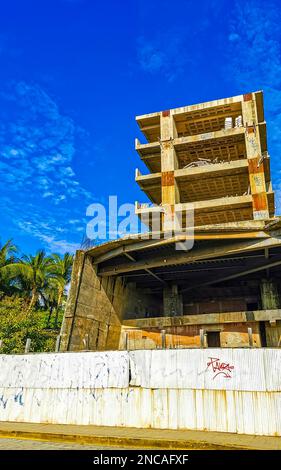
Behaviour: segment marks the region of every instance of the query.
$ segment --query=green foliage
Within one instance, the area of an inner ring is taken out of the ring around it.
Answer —
[[[31,338],[31,352],[47,352],[54,351],[55,349],[56,338],[59,333],[59,330],[51,329],[46,329],[46,311],[30,310],[27,315],[27,306],[25,300],[17,297],[6,297],[0,301],[0,338],[3,342],[1,349],[1,353],[23,353],[24,351],[27,338]]]
[[[14,256],[18,251],[12,240],[8,240],[4,245],[0,245],[0,339],[3,343],[0,353],[24,353],[26,339],[31,338],[31,351],[36,352],[54,351],[56,339],[62,319],[66,296],[66,287],[70,281],[73,259],[73,255],[66,253],[62,256],[56,254],[48,255],[41,249],[34,255],[23,255],[19,257]]]

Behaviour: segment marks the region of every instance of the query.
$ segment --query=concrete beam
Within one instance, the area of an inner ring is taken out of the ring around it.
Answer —
[[[213,279],[212,280],[197,284],[188,287],[181,290],[182,293],[200,287],[206,287],[206,286],[226,281],[242,277],[246,275],[265,270],[273,267],[280,266],[281,264],[281,259],[280,259],[278,260],[277,260],[261,264],[249,269],[240,271],[231,275]]]
[[[143,250],[144,252],[152,247],[158,247],[185,241],[191,239],[190,235],[183,234],[167,238],[163,238],[163,234],[155,233],[155,238],[148,238],[126,245],[121,244],[123,240],[119,239],[120,245],[116,247],[116,241],[111,242],[112,248],[110,248],[110,242],[104,246],[99,246],[87,251],[93,258],[93,264],[98,264],[123,254]],[[270,236],[263,231],[264,224],[259,221],[254,221],[244,222],[240,222],[225,224],[217,226],[205,226],[199,227],[201,230],[194,233],[194,239],[197,240],[238,239],[270,238]],[[150,233],[151,237],[154,234]],[[100,250],[104,248],[103,252]]]
[[[137,139],[135,139],[135,149],[139,154],[142,158],[143,157],[147,155],[152,156],[156,152],[160,153],[160,143],[159,141],[157,142],[141,144],[139,140]]]
[[[248,169],[248,164],[247,160],[236,160],[225,163],[209,164],[203,166],[197,167],[192,167],[181,169],[175,170],[175,178],[179,180],[183,179],[186,181],[197,179],[198,177],[207,179],[212,178],[228,176],[232,175],[246,172]]]
[[[269,218],[269,206],[266,194],[267,190],[264,165],[261,161],[262,155],[260,132],[258,122],[258,113],[255,99],[255,95],[250,93],[244,97],[242,104],[242,113],[244,126],[246,127],[245,139],[247,154],[249,165],[249,177],[252,196],[253,214],[254,219],[263,219],[265,220]]]
[[[218,210],[222,211],[226,209],[233,209],[251,205],[252,201],[251,195],[246,195],[244,196],[237,196],[220,198],[202,201],[196,201],[192,203],[187,203],[175,204],[174,209],[179,212],[186,211],[190,211],[194,209],[196,211],[212,211],[217,212]],[[141,204],[137,202],[136,205],[135,213],[138,214],[153,212],[164,212],[164,207],[153,206],[146,204]]]
[[[205,142],[217,139],[227,138],[240,135],[245,134],[245,128],[243,127],[238,127],[240,128],[223,129],[218,131],[214,131],[206,133],[195,135],[188,136],[184,137],[175,138],[173,142],[176,149],[178,145],[186,145],[204,141]]]
[[[176,108],[170,110],[171,114],[176,115],[183,114],[191,112],[205,110],[209,108],[213,108],[230,104],[242,102],[243,100],[243,95],[239,95],[223,99],[214,100],[202,103],[187,106]],[[137,123],[141,123],[143,121],[160,116],[161,112],[152,113],[141,115],[136,116]],[[260,93],[259,91],[254,93]]]
[[[196,179],[200,176],[200,179],[204,178],[209,179],[209,178],[222,177],[248,171],[248,162],[245,158],[244,160],[240,160],[232,161],[228,163],[224,163],[210,164],[199,167],[193,167],[181,169],[174,170],[174,177],[178,180],[184,179],[185,181]],[[142,175],[138,172],[135,178],[135,180],[139,185],[144,190],[152,185],[161,185],[161,172],[146,175]]]
[[[175,251],[176,254],[167,256],[156,256],[149,259],[138,261],[134,263],[125,263],[121,265],[104,267],[99,269],[99,275],[104,276],[119,275],[127,272],[131,272],[144,269],[151,269],[155,267],[161,267],[165,266],[185,264],[196,261],[224,256],[250,252],[272,247],[277,247],[281,246],[281,238],[272,238],[274,237],[261,240],[257,239],[238,241],[237,239],[230,245],[225,246],[222,244],[216,247],[206,247],[198,249],[193,248],[191,251],[185,252],[184,251],[178,252]]]
[[[281,320],[281,309],[269,309],[267,310],[243,311],[233,312],[217,313],[184,315],[176,317],[172,316],[155,317],[131,319],[123,320],[122,325],[126,328],[138,328],[142,329],[155,327],[164,328],[178,326],[208,324],[218,324],[248,322],[250,317],[252,321],[260,321]]]
[[[214,212],[238,208],[250,205],[252,203],[252,199],[251,195],[245,195],[241,196],[233,196],[207,200],[203,201],[196,201],[192,203],[183,203],[175,206],[175,211],[179,210],[180,211],[187,211],[192,210],[193,207],[195,211],[214,211]]]

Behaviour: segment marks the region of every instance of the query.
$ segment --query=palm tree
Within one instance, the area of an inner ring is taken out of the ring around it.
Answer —
[[[57,254],[52,254],[52,261],[49,267],[49,271],[52,277],[55,281],[57,286],[57,301],[56,310],[55,325],[57,328],[59,310],[61,307],[63,296],[65,292],[65,288],[70,281],[73,262],[73,255],[67,252],[63,257]]]
[[[13,262],[14,262],[15,258],[13,255],[13,254],[17,252],[17,248],[13,243],[11,239],[9,239],[4,245],[0,247],[0,269],[4,266]]]
[[[10,291],[9,290],[9,280],[5,274],[3,268],[8,265],[14,263],[16,258],[14,256],[17,251],[17,248],[13,243],[11,239],[9,239],[5,244],[0,247],[0,289],[4,292]]]
[[[56,308],[57,307],[58,291],[56,279],[49,279],[47,284],[43,290],[41,295],[44,303],[44,308],[49,312],[46,324],[47,328],[49,328],[50,324],[51,317],[53,312]]]
[[[29,289],[30,300],[28,310],[29,311],[33,308],[47,283],[48,277],[50,277],[49,267],[51,263],[51,257],[47,256],[46,255],[44,250],[39,250],[35,256],[31,255],[25,255],[15,263],[6,265],[2,269],[6,276],[10,279],[15,279],[17,278],[22,279],[23,282]]]

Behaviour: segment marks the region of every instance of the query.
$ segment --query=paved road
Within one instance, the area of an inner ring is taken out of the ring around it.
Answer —
[[[104,447],[89,445],[83,445],[71,443],[67,443],[51,442],[41,441],[26,439],[4,438],[0,438],[0,450],[115,450],[118,448],[110,447]]]

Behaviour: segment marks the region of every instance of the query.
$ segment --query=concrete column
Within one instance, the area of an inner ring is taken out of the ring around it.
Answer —
[[[168,286],[163,289],[163,315],[166,316],[174,316],[183,315],[183,310],[182,295],[179,293],[177,285],[171,285],[173,286]]]
[[[174,210],[175,204],[179,203],[179,192],[174,175],[174,171],[178,168],[178,164],[173,142],[173,139],[177,137],[177,132],[173,116],[170,113],[170,111],[163,111],[160,119],[161,135],[161,183],[162,207],[166,210],[162,220],[162,226],[163,230],[173,230]]]
[[[278,309],[281,307],[280,303],[280,299],[278,290],[278,286],[274,280],[267,279],[263,279],[260,285],[261,295],[262,308],[265,310]]]
[[[252,196],[253,212],[254,219],[269,219],[269,211],[266,191],[267,192],[265,176],[264,165],[261,161],[262,154],[261,147],[259,129],[255,99],[253,94],[249,93],[249,94],[244,95],[244,100],[242,103],[242,108],[243,122],[246,129],[245,134],[245,139],[249,170],[249,175],[250,187]]]

